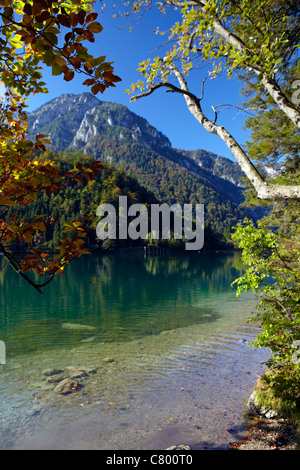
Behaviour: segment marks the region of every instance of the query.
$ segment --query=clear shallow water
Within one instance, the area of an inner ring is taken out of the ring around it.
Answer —
[[[1,271],[0,316],[0,339],[6,342],[7,364],[0,366],[1,408],[0,448],[107,449],[163,449],[174,444],[189,444],[195,449],[226,448],[229,442],[238,438],[242,430],[244,405],[261,370],[261,362],[268,357],[267,351],[250,349],[248,345],[257,335],[258,329],[245,323],[257,301],[249,294],[236,299],[230,283],[242,272],[239,254],[214,253],[145,258],[141,255],[88,256],[77,261],[49,285],[42,296],[26,285],[8,268]],[[80,381],[82,388],[67,396],[57,395],[42,373],[45,368],[55,367],[67,374],[75,367],[87,367],[95,371]],[[114,359],[105,363],[105,358]]]

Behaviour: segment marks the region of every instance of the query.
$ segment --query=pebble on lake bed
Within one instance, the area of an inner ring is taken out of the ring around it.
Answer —
[[[63,370],[55,368],[48,368],[50,369],[46,369],[42,371],[42,375],[46,376],[48,376],[46,377],[60,374],[64,371]]]
[[[104,358],[103,361],[105,363],[111,363],[116,361],[112,358],[106,357],[108,358]]]
[[[175,446],[171,446],[164,450],[191,450],[191,447],[187,445],[179,445],[177,446],[173,445]]]
[[[60,382],[65,379],[66,379],[66,376],[65,376],[61,374],[56,374],[54,375],[49,376],[46,378],[46,382],[50,384],[52,383],[56,383]]]
[[[54,391],[60,394],[67,394],[71,393],[75,391],[79,388],[79,384],[75,381],[69,378],[67,378],[58,383],[58,384],[54,389]]]
[[[88,377],[88,373],[82,370],[78,370],[74,369],[72,373],[71,371],[70,378],[74,379],[77,378],[79,378]]]

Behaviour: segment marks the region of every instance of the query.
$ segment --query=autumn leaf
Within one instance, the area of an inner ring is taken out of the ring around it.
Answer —
[[[59,14],[58,16],[57,14],[57,19],[60,25],[65,26],[65,27],[70,28],[71,24],[69,19],[67,15]]]
[[[66,81],[70,81],[74,78],[75,72],[72,70],[68,70],[64,75],[64,80]]]
[[[94,33],[100,33],[103,29],[102,25],[98,22],[95,21],[95,22],[90,23],[87,28],[88,28],[88,30]]]

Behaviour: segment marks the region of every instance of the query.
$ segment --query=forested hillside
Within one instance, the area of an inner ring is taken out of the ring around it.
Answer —
[[[135,203],[139,203],[147,205],[165,202],[172,199],[172,194],[166,192],[166,197],[164,201],[159,200],[153,193],[141,185],[133,176],[127,175],[124,169],[117,169],[112,164],[104,163],[104,168],[95,179],[81,183],[72,182],[66,187],[48,197],[45,193],[25,208],[12,210],[28,221],[38,215],[43,214],[54,219],[56,223],[45,233],[40,241],[46,248],[53,249],[58,245],[66,223],[80,218],[91,217],[86,223],[88,229],[87,244],[92,249],[99,249],[109,250],[122,247],[142,247],[147,241],[142,240],[107,240],[100,242],[96,240],[96,226],[99,219],[96,215],[97,208],[100,204],[107,203],[114,205],[118,216],[119,196],[123,195],[127,196],[128,206]],[[50,158],[59,167],[65,172],[70,171],[79,163],[91,163],[93,157],[77,152],[72,153],[66,152],[60,152],[58,156],[49,150],[39,156],[41,160]],[[225,248],[231,245],[225,239],[223,234],[213,230],[211,224],[206,219],[205,242],[205,249]],[[169,249],[185,249],[183,240],[172,240],[157,240],[156,244]]]

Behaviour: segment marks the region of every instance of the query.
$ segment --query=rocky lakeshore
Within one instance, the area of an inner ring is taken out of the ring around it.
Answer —
[[[253,384],[261,360],[255,357],[240,336],[224,336],[224,332],[215,334],[211,343],[210,337],[201,337],[192,327],[164,332],[160,334],[123,342],[98,342],[93,329],[89,331],[82,325],[64,324],[62,329],[88,331],[88,336],[84,335],[81,342],[70,348],[57,348],[26,357],[24,362],[14,362],[5,370],[7,393],[15,395],[18,401],[14,404],[10,399],[5,407],[2,448],[104,449],[164,449],[181,445],[188,446],[192,450],[226,448],[231,439],[239,439],[243,408],[242,401]],[[243,333],[243,338],[247,338],[251,331],[247,327]]]
[[[240,440],[229,443],[228,450],[296,450],[297,446],[297,432],[295,427],[286,420],[279,417],[276,411],[258,407],[254,391],[248,401],[246,415],[248,427],[244,437]],[[57,395],[65,395],[77,393],[81,391],[85,388],[86,383],[91,377],[96,375],[99,368],[93,368],[80,366],[68,366],[64,369],[52,368],[44,369],[41,376],[42,388]],[[182,444],[169,447],[165,450],[193,450],[191,446]],[[114,359],[110,357],[105,357],[100,359],[103,365],[114,363]]]
[[[258,407],[255,392],[253,392],[250,397],[247,404],[247,414],[248,428],[244,437],[242,440],[230,443],[229,450],[297,450],[297,430],[295,426],[287,420],[279,417],[276,411]]]
[[[49,385],[49,386],[53,385],[53,391],[60,394],[65,395],[73,392],[78,390],[83,387],[82,380],[88,377],[92,374],[96,373],[96,369],[87,368],[87,367],[68,366],[65,371],[61,369],[51,368],[53,369],[46,369],[42,371],[42,374],[45,378],[45,383]]]

